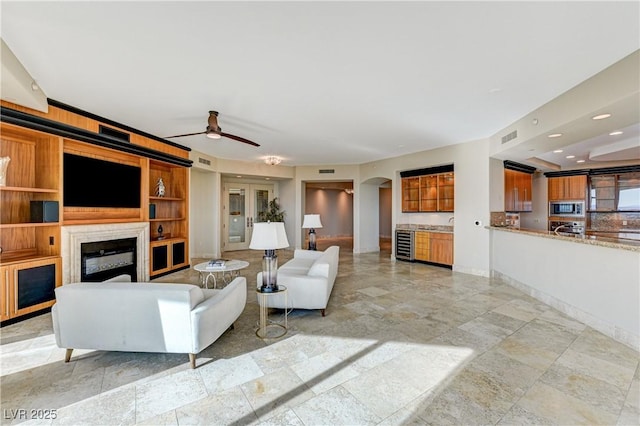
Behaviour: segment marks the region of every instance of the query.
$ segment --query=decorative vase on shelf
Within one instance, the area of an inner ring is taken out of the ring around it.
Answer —
[[[11,159],[11,158],[7,156],[8,157],[0,157],[0,186],[6,186],[6,176],[9,163]]]
[[[163,233],[163,229],[162,225],[159,225],[157,230],[158,232],[158,240],[164,239]]]
[[[155,195],[159,197],[164,197],[165,195],[165,186],[162,178],[159,178],[157,182],[156,187]]]

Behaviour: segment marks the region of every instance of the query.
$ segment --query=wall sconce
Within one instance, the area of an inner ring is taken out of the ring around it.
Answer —
[[[269,165],[276,165],[280,164],[282,160],[279,157],[275,156],[269,156],[264,159],[265,163]]]

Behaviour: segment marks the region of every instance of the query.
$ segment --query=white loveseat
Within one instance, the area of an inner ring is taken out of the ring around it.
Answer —
[[[277,294],[267,298],[268,307],[283,309],[287,308],[300,309],[320,309],[322,316],[325,316],[325,310],[334,285],[338,270],[339,256],[339,246],[332,246],[323,251],[313,251],[296,249],[293,258],[278,268],[277,277],[277,284],[287,286],[287,301],[286,306],[284,295]],[[262,284],[262,271],[257,274],[257,287],[260,288]],[[262,298],[258,297],[259,304]]]
[[[56,289],[56,302],[52,309],[53,325],[57,346],[67,349],[65,362],[69,362],[73,349],[86,349],[135,352],[189,353],[191,368],[195,368],[196,355],[217,340],[234,322],[244,310],[247,296],[246,277],[237,277],[222,290],[202,289],[195,285],[139,282],[135,283],[123,282],[85,283],[67,284]]]

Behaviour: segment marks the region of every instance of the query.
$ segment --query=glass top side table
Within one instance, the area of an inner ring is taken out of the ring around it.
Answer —
[[[284,319],[283,324],[273,322],[269,322],[268,317],[269,304],[268,299],[275,296],[284,297],[284,306],[288,306],[287,299],[287,288],[282,285],[278,285],[278,291],[268,292],[262,292],[258,289],[256,290],[260,312],[260,322],[259,327],[256,331],[256,335],[260,338],[278,338],[283,336],[287,333],[288,327],[288,309],[284,308]],[[269,329],[273,329],[273,333],[270,333]]]

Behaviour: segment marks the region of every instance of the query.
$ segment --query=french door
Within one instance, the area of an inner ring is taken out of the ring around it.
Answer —
[[[245,184],[228,182],[223,185],[224,196],[223,211],[223,251],[244,250],[249,248],[254,222],[258,221],[258,213],[267,211],[269,201],[273,199],[273,185]]]

